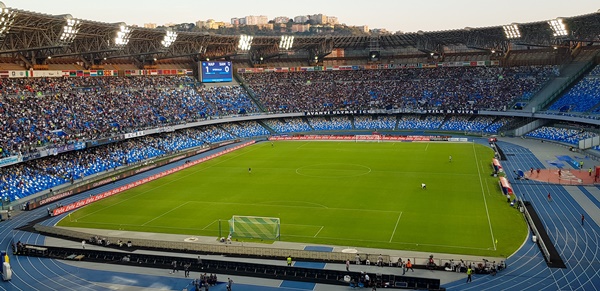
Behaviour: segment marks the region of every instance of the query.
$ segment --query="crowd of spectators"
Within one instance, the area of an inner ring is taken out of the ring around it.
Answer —
[[[496,133],[501,126],[505,124],[505,122],[503,122],[504,118],[500,118],[500,119],[496,121],[496,117],[488,116],[475,116],[471,117],[462,115],[454,115],[447,119],[439,129],[451,131],[461,131],[473,133]]]
[[[261,103],[271,112],[293,112],[331,110],[352,110],[378,108],[429,109],[479,109],[502,110],[516,99],[521,99],[534,93],[556,73],[556,66],[525,66],[508,68],[498,67],[445,67],[426,69],[400,69],[341,71],[315,71],[259,73],[247,73],[242,75]]]
[[[394,130],[396,126],[396,116],[354,116],[354,129],[371,130]]]
[[[273,129],[276,133],[281,134],[296,132],[308,132],[313,130],[307,122],[301,118],[298,117],[294,118],[272,119],[265,120],[266,125]]]
[[[38,147],[50,144],[64,144],[78,140],[95,139],[121,133],[173,124],[185,123],[216,116],[257,112],[258,108],[239,86],[207,87],[195,86],[194,80],[190,77],[162,76],[141,76],[137,77],[93,77],[57,78],[0,79],[0,122],[0,157],[30,152]]]
[[[575,129],[561,128],[555,127],[543,126],[536,129],[526,134],[526,136],[531,137],[561,142],[567,142],[571,136],[575,136],[581,132],[581,130]],[[573,142],[570,143],[574,144]]]
[[[583,129],[562,128],[556,127],[543,126],[526,134],[526,136],[535,138],[555,141],[569,144],[574,146],[578,146],[580,141],[586,139],[595,137],[600,135],[600,134]],[[600,150],[600,146],[594,146],[593,149],[596,150]]]
[[[350,120],[347,116],[334,116],[330,117],[313,117],[308,120],[311,126],[314,130],[321,131],[344,130],[348,130],[352,129],[352,124]]]
[[[596,107],[600,104],[600,66],[597,66],[572,88],[549,107],[549,110],[564,112],[587,112],[594,109],[594,113],[600,113],[600,107]]]
[[[245,122],[233,123],[226,123],[221,125],[225,130],[235,136],[242,138],[250,138],[260,136],[266,136],[272,134],[265,127],[261,126],[258,122],[254,121],[243,121]]]
[[[443,122],[445,116],[439,115],[404,115],[398,120],[397,129],[402,130],[407,130],[411,129],[420,130],[434,130],[439,128]]]
[[[0,148],[0,157],[29,152],[40,146],[75,142],[143,129],[190,122],[204,119],[229,115],[259,112],[259,108],[240,86],[203,87],[188,77],[141,76],[137,77],[100,77],[0,79]],[[256,94],[259,102],[271,112],[296,112],[307,111],[384,108],[433,109],[485,109],[500,110],[513,100],[533,93],[556,72],[555,66],[502,68],[498,67],[474,67],[419,69],[273,73],[244,74],[245,79]],[[185,149],[237,138],[249,138],[271,134],[271,129],[279,134],[298,132],[344,130],[445,130],[496,133],[510,118],[404,114],[400,116],[328,116],[267,119],[263,122],[268,128],[255,121],[211,125],[148,136],[48,157],[0,168],[0,195],[14,200],[89,176]],[[540,128],[528,135],[573,143],[587,135],[569,130]]]

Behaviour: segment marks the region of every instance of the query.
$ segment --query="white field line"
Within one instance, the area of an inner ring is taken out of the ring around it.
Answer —
[[[184,206],[191,202],[189,201],[184,203],[158,216],[148,221],[143,224],[142,225],[142,226],[146,226],[147,224],[160,218],[167,214],[172,212],[178,209],[183,206]]]
[[[232,156],[219,162],[207,167],[201,168],[186,175],[184,175],[178,178],[152,188],[118,202],[111,204],[92,212],[87,214],[78,218],[83,218],[101,211],[112,207],[125,202],[142,195],[153,191],[157,189],[168,185],[176,182],[180,180],[193,175],[199,172],[201,172],[238,157],[249,153],[254,151],[258,149],[258,147],[255,148],[243,153],[239,153],[238,155]],[[222,157],[228,156],[227,154]],[[160,181],[160,179],[154,181]],[[230,152],[233,153],[238,153],[236,152]]]
[[[317,233],[313,236],[315,237],[319,236],[318,235],[324,227],[325,226],[321,226]]]
[[[203,228],[201,229],[204,230],[205,230],[219,220],[214,220],[214,221],[207,225]]]
[[[426,148],[425,147],[425,151],[427,151],[430,144],[428,141]]]
[[[402,212],[400,212],[392,234],[389,241],[391,243],[397,229],[397,227],[401,218],[402,214]]]
[[[484,202],[487,218],[491,236],[492,242],[495,251],[496,249],[496,245],[489,214],[489,212],[485,195],[484,191],[485,192],[483,184],[483,180],[481,176],[481,173],[478,160],[477,155],[475,148],[475,143],[472,143],[475,160],[478,171],[479,178],[482,192],[482,195]]]

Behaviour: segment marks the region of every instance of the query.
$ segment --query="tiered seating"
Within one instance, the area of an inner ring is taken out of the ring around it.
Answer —
[[[444,130],[455,131],[467,131],[469,127],[473,126],[469,123],[469,116],[452,116],[444,122],[440,128],[440,129]]]
[[[282,120],[276,119],[270,119],[266,121],[267,125],[278,133],[303,132],[307,132],[313,130],[308,123],[307,123],[301,118],[286,118]]]
[[[226,123],[221,126],[227,131],[238,137],[245,138],[260,136],[270,135],[270,132],[262,126],[256,121],[244,121],[246,122],[232,123]]]
[[[425,119],[421,119],[421,116],[417,115],[403,115],[401,119],[398,122],[397,128],[400,130],[403,129],[428,130],[434,130],[439,128],[444,121],[444,117],[440,115],[434,115],[428,116],[427,115]]]
[[[355,129],[381,130],[393,130],[396,125],[396,116],[356,116],[354,119],[354,125]]]
[[[262,104],[271,112],[292,112],[334,110],[384,108],[445,109],[486,109],[499,110],[512,104],[513,99],[532,95],[556,72],[554,66],[504,67],[447,67],[431,69],[401,69],[347,71],[330,71],[271,73],[245,73],[243,76]]]
[[[598,136],[598,134],[593,132],[584,131],[580,131],[580,132],[574,135],[567,137],[564,141],[571,144],[576,145],[578,145],[580,140],[582,140]]]
[[[76,139],[95,139],[120,133],[134,131],[138,129],[190,122],[213,116],[258,112],[258,108],[239,86],[194,88],[195,81],[191,77],[161,76],[119,77],[54,78],[0,79],[0,114],[3,118],[0,128],[0,156],[5,156],[28,152],[34,147],[51,143],[63,144]]]
[[[346,117],[331,117],[329,121],[326,117],[315,117],[308,120],[310,124],[315,130],[347,130],[352,129],[351,121]]]
[[[12,200],[23,198],[29,195],[89,176],[121,166],[140,162],[169,153],[203,145],[202,144],[234,139],[232,135],[214,125],[184,130],[152,136],[145,136],[99,147],[90,148],[79,151],[75,151],[31,161],[21,164],[0,168],[0,196]],[[245,129],[240,128],[238,132],[256,132],[256,122],[247,122],[240,126],[249,126]]]
[[[554,110],[564,112],[585,112],[589,111],[599,104],[600,104],[600,66],[597,66],[564,95],[550,106],[549,110]],[[597,108],[593,113],[600,113],[600,108]]]
[[[562,142],[567,142],[568,138],[577,134],[580,132],[579,130],[562,128],[550,127],[544,126],[537,129],[526,134],[526,136],[538,138]]]
[[[212,86],[214,87],[200,88],[199,93],[217,107],[214,114],[219,116],[237,114],[242,114],[258,112],[258,108],[251,100],[242,87],[238,86]]]

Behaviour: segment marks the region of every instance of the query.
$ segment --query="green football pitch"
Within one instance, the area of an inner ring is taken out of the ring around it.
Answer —
[[[305,141],[288,141],[273,143],[259,143],[222,156],[84,207],[59,222],[59,226],[66,226],[208,236],[227,236],[228,228],[227,222],[233,215],[275,217],[280,218],[280,239],[284,241],[335,245],[349,247],[363,247],[492,256],[508,256],[518,249],[526,237],[527,228],[520,212],[508,205],[498,186],[497,178],[491,177],[492,149],[473,143],[327,142]]]

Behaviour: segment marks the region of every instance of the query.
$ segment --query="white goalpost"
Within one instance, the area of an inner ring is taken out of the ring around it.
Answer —
[[[354,136],[355,140],[355,142],[381,142],[381,135],[377,134],[378,135],[356,135]]]
[[[271,240],[276,240],[280,238],[280,219],[271,217],[245,216],[240,216],[234,215],[229,221],[229,229],[231,237],[240,238],[253,238]]]

